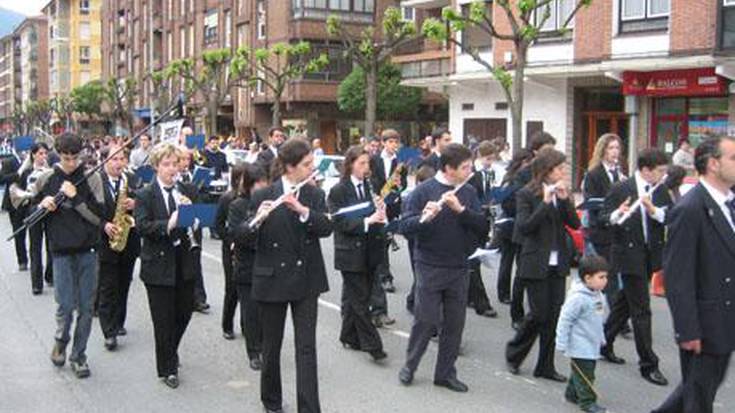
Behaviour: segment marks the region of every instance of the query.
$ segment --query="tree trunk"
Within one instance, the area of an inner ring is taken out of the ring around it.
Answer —
[[[512,100],[510,104],[512,123],[512,151],[515,153],[523,147],[523,117],[524,95],[524,77],[527,58],[528,45],[523,41],[516,46],[516,64],[512,88]]]
[[[218,133],[218,106],[217,102],[210,102],[207,107],[207,132],[208,136],[216,136]]]
[[[372,64],[365,70],[366,80],[365,96],[366,100],[365,113],[365,136],[370,136],[375,132],[375,128],[377,107],[377,92],[378,94],[377,85],[378,71],[377,64]]]
[[[282,119],[281,108],[280,95],[276,93],[272,108],[272,127],[282,127]]]

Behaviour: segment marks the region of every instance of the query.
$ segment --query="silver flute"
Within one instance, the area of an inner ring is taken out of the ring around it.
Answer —
[[[301,188],[319,175],[320,171],[316,169],[310,176],[299,183],[293,186],[289,192],[283,194],[276,199],[272,201],[270,208],[266,210],[261,210],[249,221],[248,225],[250,229],[257,228],[270,214],[274,210],[279,206],[284,203],[286,197],[292,194],[296,194]]]
[[[447,191],[443,194],[441,199],[437,201],[437,206],[442,207],[446,201],[445,200],[444,195],[447,194],[451,195],[455,194],[463,187],[472,179],[474,174],[470,174],[468,178],[459,185],[455,186],[452,190]],[[423,212],[420,218],[419,223],[424,223],[432,219],[428,213]]]
[[[640,197],[632,204],[631,204],[627,212],[620,216],[620,217],[615,224],[620,225],[624,223],[627,219],[631,217],[633,213],[639,209],[641,202],[642,197]],[[643,195],[650,197],[659,187],[665,183],[668,175],[664,174],[658,182],[649,189],[650,190]]]

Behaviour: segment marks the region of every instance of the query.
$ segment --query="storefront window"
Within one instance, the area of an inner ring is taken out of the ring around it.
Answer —
[[[653,122],[653,139],[652,144],[670,154],[676,150],[680,139],[687,138],[692,146],[696,147],[699,143],[707,138],[727,133],[728,117],[728,97],[713,97],[711,98],[681,98],[659,99],[655,100],[655,114]]]

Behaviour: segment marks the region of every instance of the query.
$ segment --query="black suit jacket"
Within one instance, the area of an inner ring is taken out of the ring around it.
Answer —
[[[432,151],[430,155],[425,158],[419,165],[419,168],[425,166],[431,167],[436,172],[441,171],[441,163],[439,155],[435,152]]]
[[[378,196],[387,181],[385,169],[382,157],[379,154],[372,157],[370,161],[371,173],[371,183],[374,191]],[[400,215],[401,209],[401,198],[399,195],[395,202],[390,204],[386,205],[386,211],[389,220],[397,219]],[[407,178],[408,172],[407,168],[403,168],[401,175],[400,191],[403,191],[407,186]],[[399,163],[396,157],[392,162],[388,176],[392,176]]]
[[[551,250],[555,248],[558,252],[558,274],[562,276],[568,275],[571,263],[572,252],[565,226],[577,229],[581,225],[571,200],[565,200],[557,199],[557,207],[552,203],[547,204],[543,202],[541,195],[535,194],[527,187],[520,190],[517,194],[517,212],[515,225],[518,232],[522,237],[522,247],[519,259],[519,276],[528,279],[542,279],[547,277]]]
[[[642,218],[639,208],[621,225],[612,225],[611,274],[623,273],[648,277],[650,273],[660,270],[662,263],[662,253],[664,245],[665,225],[648,216],[647,221],[648,225],[649,243],[646,247],[642,226]],[[627,180],[614,185],[605,199],[602,213],[599,218],[610,223],[610,215],[629,197],[631,204],[637,200],[638,196],[636,183],[637,177],[633,176]],[[652,195],[652,201],[654,205],[667,211],[673,204],[665,185],[660,185]],[[646,248],[648,248],[648,255],[651,262],[646,261],[647,257]]]
[[[735,349],[735,277],[735,235],[721,209],[703,186],[699,184],[683,197],[671,210],[668,216],[668,242],[664,251],[664,273],[667,298],[672,315],[676,341],[681,342],[701,339],[703,352],[711,354],[728,354]]]
[[[382,260],[386,241],[383,232],[383,225],[371,225],[366,233],[364,226],[364,217],[355,217],[335,216],[333,220],[334,228],[334,245],[335,249],[334,260],[335,269],[350,272],[362,272],[373,271]],[[365,200],[359,200],[355,188],[350,179],[350,177],[342,180],[329,190],[328,206],[330,213],[336,213],[339,209],[372,200],[372,195],[368,185],[365,195]]]
[[[319,240],[332,234],[332,222],[327,218],[324,192],[312,185],[308,184],[302,187],[299,194],[299,201],[310,209],[308,220],[304,223],[300,221],[299,215],[282,205],[271,212],[270,216],[256,229],[257,235],[255,260],[253,270],[252,295],[257,301],[272,302],[284,302],[297,301],[329,291],[326,272]],[[275,200],[284,193],[281,179],[252,195],[250,216],[254,216],[261,203],[266,200]]]
[[[176,255],[174,241],[180,240],[183,253],[182,271],[184,280],[193,280],[196,273],[195,259],[189,249],[191,245],[184,229],[176,228],[169,235],[167,228],[169,217],[164,198],[156,179],[153,182],[139,191],[134,214],[137,228],[142,240],[140,278],[147,284],[163,286],[174,286],[176,282]],[[195,202],[196,194],[190,186],[179,185],[178,190]]]
[[[604,166],[601,164],[588,172],[584,181],[583,194],[585,202],[592,198],[600,198],[604,199],[608,194],[613,184],[610,179]],[[587,210],[589,223],[586,232],[588,239],[596,244],[606,245],[610,244],[612,235],[609,220],[599,219],[604,206],[600,205]]]
[[[109,262],[120,262],[120,260],[135,260],[140,253],[140,238],[138,233],[136,227],[132,227],[128,236],[128,241],[124,250],[119,253],[110,249],[109,244],[109,238],[104,230],[104,223],[101,227],[100,244],[98,248],[98,257],[100,261]],[[113,194],[109,184],[109,177],[104,171],[100,172],[104,190],[104,202],[102,212],[100,219],[104,222],[112,222],[116,211],[117,199]],[[125,174],[128,181],[128,196],[135,200],[137,188],[133,186],[135,182],[134,177],[130,174]],[[133,212],[128,212],[131,217]]]
[[[248,227],[249,215],[251,209],[250,205],[251,201],[249,197],[240,196],[240,197],[233,199],[228,208],[226,229],[227,231],[227,241],[234,243],[234,267],[233,278],[236,283],[247,284],[252,284],[252,272],[255,259],[255,250],[256,232],[251,231]],[[221,232],[219,236],[224,236]]]

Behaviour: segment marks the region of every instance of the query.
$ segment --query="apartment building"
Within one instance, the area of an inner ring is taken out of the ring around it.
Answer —
[[[48,58],[49,88],[51,96],[59,96],[68,95],[74,88],[83,85],[92,80],[100,79],[102,66],[101,51],[101,8],[104,0],[51,0],[42,10],[48,21]]]
[[[623,136],[629,160],[634,160],[638,148],[659,147],[670,154],[674,152],[680,139],[687,138],[695,145],[708,135],[735,131],[735,99],[730,93],[735,75],[735,0],[595,0],[590,7],[582,9],[574,18],[569,35],[536,43],[529,51],[526,77],[523,134],[526,140],[535,131],[546,130],[558,139],[558,148],[565,151],[572,160],[574,180],[578,183],[588,163],[597,138],[605,132],[614,132]],[[499,85],[484,68],[458,49],[434,44],[397,58],[403,66],[406,84],[427,87],[449,97],[450,127],[456,139],[510,137],[512,127],[507,102]],[[511,44],[484,36],[477,28],[459,34],[494,65],[512,65],[514,52]],[[467,12],[469,0],[404,0],[401,5],[415,8],[419,21],[429,16],[439,16],[443,7],[453,7],[462,12]],[[575,2],[571,0],[555,0],[551,17],[544,29],[556,29],[562,24]],[[487,1],[487,7],[497,29],[503,33],[510,29],[503,10],[495,2]]]
[[[362,124],[337,109],[337,86],[352,71],[352,64],[344,55],[339,39],[330,39],[326,31],[326,18],[335,13],[350,26],[361,27],[380,24],[379,18],[387,6],[399,4],[397,0],[351,0],[345,1],[311,0],[109,0],[104,2],[102,14],[103,36],[103,77],[121,79],[129,75],[141,81],[137,104],[139,116],[150,117],[156,96],[161,93],[177,93],[178,85],[170,85],[167,91],[155,90],[147,77],[153,71],[163,68],[174,60],[182,58],[197,58],[203,50],[227,47],[235,49],[243,45],[255,48],[268,47],[279,42],[294,42],[305,40],[312,43],[315,55],[323,52],[329,55],[331,64],[321,72],[309,74],[289,85],[282,98],[284,125],[305,131],[308,135],[321,137],[326,150],[333,153],[338,147],[338,141]],[[271,108],[273,98],[261,83],[253,87],[237,89],[220,108],[218,126],[220,132],[250,136],[252,130],[263,136],[271,125]],[[201,102],[190,102],[197,127],[201,131],[202,120],[195,109]]]
[[[14,72],[13,61],[13,35],[10,34],[0,38],[0,133],[6,133],[12,131],[12,123],[10,119],[13,113],[15,105],[14,98],[14,85],[13,76]]]

